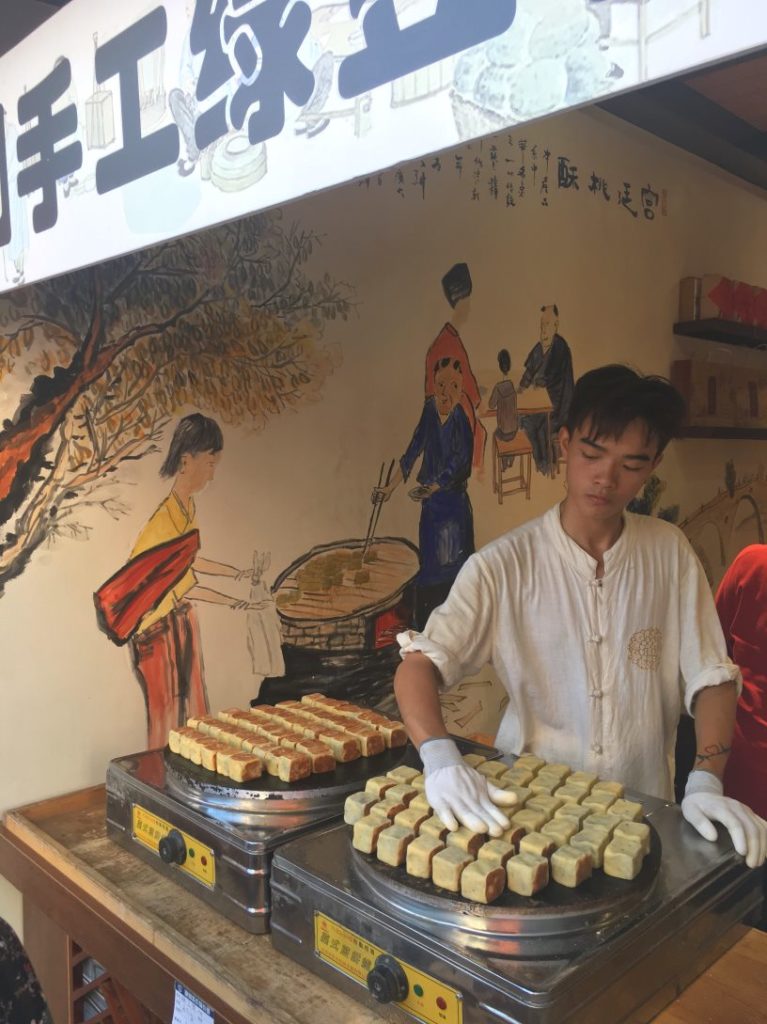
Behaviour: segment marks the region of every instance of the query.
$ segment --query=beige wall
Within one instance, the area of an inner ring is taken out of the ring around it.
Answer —
[[[471,200],[471,151],[459,180],[447,155],[441,173],[430,173],[424,201],[408,168],[406,198],[400,198],[392,172],[379,184],[346,187],[293,205],[285,213],[326,236],[310,267],[315,275],[326,271],[354,286],[357,314],[346,323],[330,321],[324,339],[340,346],[341,364],[325,384],[320,401],[274,419],[259,434],[244,427],[225,429],[225,453],[215,483],[198,498],[198,513],[205,555],[245,567],[255,547],[272,551],[272,575],[315,544],[364,535],[380,463],[403,453],[422,407],[424,351],[450,313],[438,282],[455,261],[468,261],[474,281],[471,318],[462,333],[477,379],[489,390],[498,378],[496,352],[508,347],[515,382],[538,332],[539,306],[558,303],[562,333],[572,348],[576,374],[607,361],[629,361],[644,371],[668,374],[672,358],[690,351],[672,338],[679,278],[711,271],[757,283],[767,283],[767,205],[762,197],[676,150],[599,113],[574,113],[513,134],[556,155],[566,154],[580,170],[580,192],[557,192],[554,169],[548,209],[529,194],[511,210],[483,189],[479,203]],[[162,456],[154,454],[122,471],[117,488],[131,511],[117,522],[92,509],[82,523],[93,527],[86,541],[64,540],[37,552],[22,575],[7,585],[0,616],[0,747],[6,768],[0,780],[0,809],[101,781],[109,758],[144,747],[144,710],[126,650],[113,647],[95,626],[92,593],[123,562],[139,528],[168,489],[157,473]],[[755,473],[764,459],[761,443],[692,440],[673,444],[659,470],[667,485],[662,504],[680,504],[683,518],[714,496],[723,482],[724,462],[734,458],[738,474]],[[213,706],[245,702],[256,692],[245,645],[244,619],[230,609],[203,605],[200,611],[208,685]],[[475,474],[470,483],[478,545],[542,512],[563,496],[562,476],[552,481],[534,473],[531,501],[516,493],[499,505],[491,490],[489,457],[482,481]],[[667,217],[633,219],[616,201],[622,181],[667,192]],[[383,511],[378,533],[418,540],[418,508],[401,487]],[[467,729],[492,728],[499,697],[490,686],[467,689],[455,713],[472,713]],[[608,180],[611,203],[587,191],[592,169]],[[0,913],[18,919],[18,901],[0,884]],[[14,403],[0,395],[0,419],[13,414]]]

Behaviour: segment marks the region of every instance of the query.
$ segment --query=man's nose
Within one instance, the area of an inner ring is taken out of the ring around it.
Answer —
[[[617,485],[618,477],[618,467],[611,464],[600,464],[597,475],[597,483],[601,486],[612,489]]]

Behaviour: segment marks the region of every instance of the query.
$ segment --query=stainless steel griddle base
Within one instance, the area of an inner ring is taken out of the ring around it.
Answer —
[[[351,850],[351,871],[356,884],[374,904],[419,928],[425,928],[460,947],[492,954],[508,955],[512,944],[516,956],[529,958],[566,956],[578,951],[596,933],[605,936],[621,928],[624,921],[641,908],[651,894],[658,877],[662,856],[660,839],[655,829],[651,827],[651,849],[638,876],[632,881],[614,879],[597,870],[579,887],[571,889],[552,881],[539,893],[529,899],[507,891],[491,905],[473,904],[462,897],[440,890],[430,881],[410,878],[403,867],[395,868],[382,864],[376,857]]]
[[[518,932],[494,936],[487,950],[487,910],[457,899],[454,911],[461,921],[446,919],[429,900],[422,901],[417,915],[418,896],[403,914],[403,898],[389,886],[372,887],[360,873],[360,860],[351,846],[348,826],[334,826],[310,837],[296,840],[276,851],[272,868],[272,940],[276,948],[394,1022],[443,1020],[455,1024],[602,1024],[648,1021],[743,932],[742,919],[761,902],[761,873],[749,871],[723,834],[716,844],[703,840],[683,821],[678,807],[646,798],[645,805],[654,807],[648,816],[663,852],[654,880],[632,904],[607,909],[605,919],[570,934],[567,955],[561,952],[566,913],[561,904],[547,907],[532,930],[517,922]],[[426,975],[424,1002],[441,992],[454,998],[457,1009],[434,1015],[406,1010],[401,1001],[381,1005],[369,994],[363,980],[356,980],[318,955],[316,926],[326,917],[402,964]],[[506,907],[506,927],[514,925]]]
[[[329,806],[339,814],[346,796],[364,788],[366,780],[372,775],[383,774],[402,764],[409,752],[407,747],[386,750],[377,756],[336,765],[335,771],[311,775],[304,780],[288,783],[267,774],[251,782],[238,784],[172,753],[167,749],[163,752],[165,765],[165,785],[167,792],[189,806],[196,808],[208,817],[238,825],[286,828],[301,824],[306,820],[327,819]]]
[[[211,802],[205,814],[200,801],[196,805],[180,795],[178,783],[170,781],[168,760],[161,751],[149,751],[111,761],[107,775],[107,834],[116,842],[174,880],[249,932],[264,933],[269,929],[270,899],[269,881],[272,851],[280,845],[338,817],[339,799],[328,801],[322,808],[314,806],[310,813],[299,805],[271,817],[263,812],[264,801],[257,803],[223,785],[218,799]],[[161,820],[163,834],[170,827],[185,833],[205,848],[205,855],[214,866],[215,880],[211,886],[174,864],[164,863],[156,851],[137,839],[134,814],[137,807]]]
[[[415,749],[409,746],[336,767],[336,771],[288,785],[270,777],[238,785],[160,749],[114,759],[107,770],[107,834],[115,841],[176,881],[249,932],[268,932],[271,902],[269,881],[273,851],[285,843],[323,827],[341,816],[346,795],[364,788],[365,780],[401,764],[420,765]],[[155,848],[137,838],[135,816],[137,807],[161,820],[158,828],[164,836],[171,828],[185,833],[198,845],[215,876],[210,884],[180,865],[163,863]],[[488,756],[497,756],[497,750],[462,740],[458,743],[465,752],[479,751]]]

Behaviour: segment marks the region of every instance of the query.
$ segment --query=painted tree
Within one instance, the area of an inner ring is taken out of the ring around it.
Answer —
[[[640,494],[628,504],[627,510],[636,514],[651,516],[656,514],[658,518],[674,523],[678,521],[680,510],[679,505],[665,506],[656,511],[662,495],[668,485],[653,473],[647,480]]]
[[[737,476],[734,460],[728,460],[725,464],[724,478],[726,491],[731,498],[734,496],[737,483]]]
[[[246,219],[0,296],[0,377],[5,395],[21,392],[14,414],[2,422],[0,438],[0,595],[6,583],[21,573],[40,544],[62,535],[79,536],[84,530],[77,517],[86,505],[97,505],[114,518],[128,511],[120,498],[104,489],[126,461],[140,459],[157,449],[157,442],[168,421],[184,409],[199,408],[229,424],[263,428],[273,416],[317,398],[338,357],[334,347],[323,343],[325,321],[350,316],[351,288],[324,275],[314,280],[305,267],[320,239],[274,213]]]

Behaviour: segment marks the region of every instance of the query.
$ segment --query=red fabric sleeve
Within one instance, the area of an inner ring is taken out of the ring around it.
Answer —
[[[94,598],[99,626],[113,642],[119,645],[125,644],[135,632],[144,616],[154,609],[192,566],[200,545],[199,530],[193,530],[183,536],[146,550],[129,561],[96,591]]]

